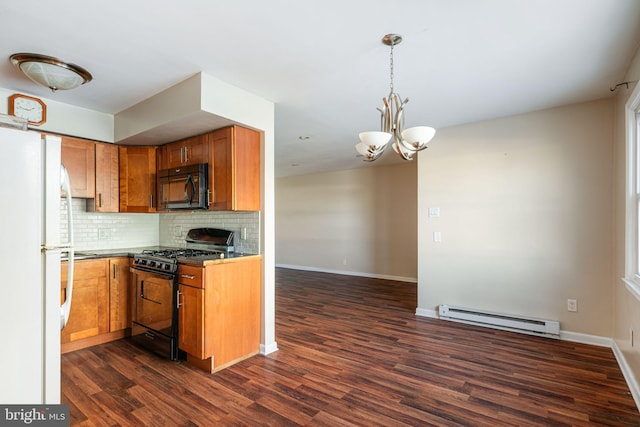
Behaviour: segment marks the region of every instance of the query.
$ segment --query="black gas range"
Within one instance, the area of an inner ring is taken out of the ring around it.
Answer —
[[[233,244],[234,235],[232,231],[212,228],[199,228],[188,231],[186,240],[187,248],[160,248],[156,250],[147,250],[135,255],[131,271],[133,284],[135,291],[132,301],[132,339],[145,347],[173,360],[179,359],[178,338],[178,269],[181,261],[192,260],[208,260],[223,259],[232,255],[234,251]]]
[[[141,253],[134,255],[134,267],[142,270],[173,274],[177,273],[178,265],[181,259],[191,259],[196,258],[203,259],[222,259],[229,256],[229,252],[220,250],[208,250],[184,248],[159,248],[161,249],[145,250]]]

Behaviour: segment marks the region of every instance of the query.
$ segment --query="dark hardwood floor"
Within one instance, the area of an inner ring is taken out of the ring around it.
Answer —
[[[415,316],[416,286],[412,284],[346,276],[278,269],[276,275],[276,339],[280,350],[267,356],[255,356],[211,376],[184,363],[165,361],[122,340],[66,354],[62,357],[63,402],[70,405],[72,425],[222,426],[297,425],[334,426],[509,426],[576,425],[640,426],[640,415],[610,349],[487,329]]]

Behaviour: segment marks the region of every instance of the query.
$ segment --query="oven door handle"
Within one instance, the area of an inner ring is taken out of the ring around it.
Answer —
[[[141,280],[140,285],[140,298],[147,301],[158,304],[161,304],[161,302],[148,298],[144,295],[144,280]]]
[[[170,280],[174,280],[175,278],[175,274],[160,271],[138,267],[136,266],[137,267],[132,267],[130,268],[130,272],[134,273],[139,272],[158,276],[166,278]]]

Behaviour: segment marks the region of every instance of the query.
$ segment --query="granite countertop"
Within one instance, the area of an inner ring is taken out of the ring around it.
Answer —
[[[141,253],[146,250],[154,250],[171,249],[175,247],[161,246],[149,246],[145,247],[123,248],[112,249],[90,250],[81,250],[75,251],[74,260],[122,257],[132,257],[136,254]],[[225,259],[230,259],[251,256],[255,256],[258,254],[244,253],[232,253],[226,254]],[[201,264],[201,265],[207,261],[213,261],[205,257],[195,257],[191,259],[184,259],[184,261],[189,261],[190,264]],[[68,261],[67,253],[63,253],[61,260],[64,261]],[[218,261],[219,259],[214,260]]]

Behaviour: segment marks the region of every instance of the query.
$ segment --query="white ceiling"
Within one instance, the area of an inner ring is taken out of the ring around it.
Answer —
[[[407,106],[407,126],[429,125],[437,128],[611,96],[609,88],[622,80],[640,40],[640,0],[275,0],[264,1],[168,0],[115,0],[96,2],[73,0],[0,0],[0,59],[0,87],[108,113],[119,112],[201,71],[276,103],[276,174],[282,176],[359,167],[365,165],[353,149],[360,131],[378,129],[381,98],[389,92],[389,48],[379,41],[386,33],[401,33],[405,41],[395,48],[395,90],[411,100]],[[95,80],[75,90],[53,93],[34,84],[9,63],[10,54],[29,51],[53,56],[87,68]],[[398,158],[393,152],[385,154],[385,163]]]

